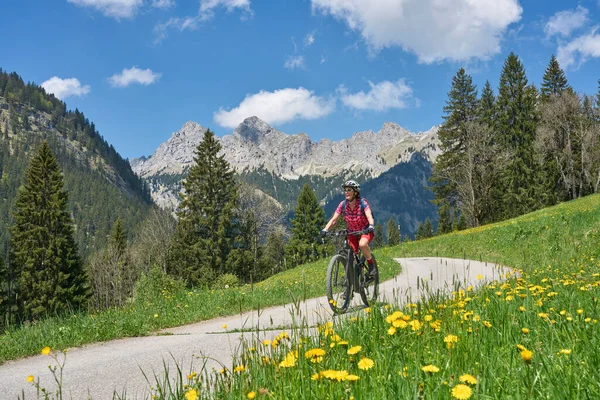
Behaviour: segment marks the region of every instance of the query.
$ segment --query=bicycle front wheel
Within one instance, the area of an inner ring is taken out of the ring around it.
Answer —
[[[360,284],[360,293],[363,303],[368,307],[372,305],[376,301],[378,294],[379,276],[379,272],[376,265],[375,266],[376,271],[374,276],[370,277],[368,264],[364,258],[365,257],[361,257],[359,280]]]
[[[345,312],[348,307],[350,300],[350,288],[345,269],[347,258],[339,254],[332,256],[327,270],[326,287],[328,302],[333,312],[337,314]]]

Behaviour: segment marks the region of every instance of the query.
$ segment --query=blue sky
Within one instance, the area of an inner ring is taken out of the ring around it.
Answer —
[[[480,90],[487,79],[496,90],[504,59],[513,50],[525,65],[528,79],[538,86],[552,54],[556,54],[576,92],[596,95],[600,71],[600,0],[565,1],[469,0],[265,0],[28,0],[6,2],[2,7],[0,67],[43,86],[64,100],[70,109],[80,108],[121,155],[128,158],[149,155],[189,119],[213,130],[219,137],[231,132],[243,118],[255,115],[288,134],[306,132],[315,142],[325,137],[336,141],[363,130],[379,130],[384,122],[393,121],[413,132],[423,131],[442,122],[443,108],[453,75],[464,66]]]

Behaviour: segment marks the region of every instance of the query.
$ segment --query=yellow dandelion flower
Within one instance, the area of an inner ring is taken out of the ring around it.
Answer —
[[[310,358],[321,357],[325,355],[325,350],[318,348],[314,348],[305,352],[305,358]]]
[[[477,280],[479,280],[483,279],[483,275],[482,274],[478,274],[476,277]]]
[[[422,325],[420,321],[416,320],[411,320],[409,324],[411,325],[411,329],[414,331],[417,331],[421,329]]]
[[[374,362],[372,359],[366,358],[362,358],[359,362],[358,364],[358,368],[362,370],[367,370],[373,367],[374,366]]]
[[[426,366],[425,366],[420,369],[423,371],[429,373],[434,373],[439,372],[439,368],[431,364]]]
[[[51,352],[51,348],[47,346],[45,347],[41,350],[41,354],[46,355],[47,355]]]
[[[371,308],[369,307],[368,307],[364,309],[365,313],[370,313],[371,312]]]
[[[520,354],[521,354],[522,359],[527,363],[531,362],[533,356],[533,352],[529,350],[525,349],[526,350],[522,350]]]
[[[271,341],[267,339],[266,339],[262,341],[262,344],[266,346],[267,346],[271,345]]]
[[[584,310],[582,309],[577,309],[577,314],[583,314]]]
[[[234,372],[242,372],[246,370],[247,370],[247,366],[243,364],[241,365],[239,365],[234,368]]]
[[[469,399],[472,395],[472,389],[468,386],[463,384],[459,384],[452,388],[451,395],[456,399],[463,400]]]
[[[316,373],[311,376],[311,380],[319,380],[320,376],[319,373]]]
[[[433,320],[433,316],[429,315],[425,315],[423,319],[425,320],[423,321],[429,322]]]
[[[519,308],[520,313],[521,312],[525,312],[526,311],[525,307],[521,306]]]
[[[483,325],[487,327],[488,328],[492,327],[492,324],[488,321],[483,321]]]
[[[297,361],[297,357],[294,351],[292,351],[287,354],[285,358],[282,362],[280,362],[279,366],[283,368],[288,368],[293,367],[295,366]]]
[[[222,327],[223,329],[227,329],[228,325],[227,324],[223,324]]]
[[[394,335],[396,332],[396,328],[392,326],[387,330],[388,335]]]
[[[524,327],[524,328],[521,329],[521,330],[523,334],[527,334],[531,331],[529,329]]]
[[[570,349],[562,349],[556,354],[563,354],[568,355],[572,353],[572,350]]]
[[[352,347],[347,350],[347,354],[352,355],[357,354],[362,348],[361,346],[357,345]]]
[[[352,374],[348,374],[350,375],[345,376],[344,380],[347,381],[356,381],[360,379],[360,377],[356,375]]]
[[[252,391],[248,393],[247,396],[248,399],[254,399],[256,397],[256,393],[253,391]]]
[[[341,346],[346,346],[348,345],[348,341],[342,340],[336,343],[338,344],[336,345]]]
[[[158,314],[154,314],[154,318],[158,318]]]
[[[34,377],[33,375],[29,375],[27,378],[27,382],[31,383],[32,382],[34,381]]]
[[[195,372],[193,372],[186,377],[188,378],[186,379],[191,380],[196,377],[197,373]]]
[[[186,400],[197,400],[198,398],[198,394],[196,390],[194,389],[189,389],[185,394],[185,396]]]
[[[404,329],[405,328],[408,326],[407,322],[401,319],[399,319],[394,321],[393,321],[392,325],[396,328]]]
[[[477,384],[477,378],[472,375],[468,374],[464,374],[459,377],[459,381],[463,382],[464,383],[473,384],[473,385]]]

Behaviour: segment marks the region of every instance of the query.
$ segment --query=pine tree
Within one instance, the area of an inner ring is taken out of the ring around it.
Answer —
[[[394,246],[400,243],[400,233],[399,224],[398,226],[393,218],[394,217],[390,217],[387,224],[387,240],[388,246]]]
[[[12,264],[17,280],[15,291],[21,317],[37,319],[51,313],[61,312],[68,306],[76,307],[84,306],[88,300],[90,295],[88,280],[73,237],[73,221],[67,209],[68,195],[63,189],[63,178],[56,159],[47,142],[43,142],[39,149],[31,160],[27,170],[25,182],[18,195],[14,215],[14,223],[10,228],[10,247]]]
[[[268,269],[269,275],[273,275],[285,270],[286,268],[286,264],[285,251],[286,243],[283,230],[272,230],[267,236],[265,247],[264,255],[263,257],[265,265]]]
[[[383,232],[383,228],[380,222],[376,222],[373,243],[373,248],[381,248],[385,246],[385,242]]]
[[[169,253],[168,270],[175,275],[188,280],[192,285],[207,285],[219,275],[229,272],[228,259],[237,231],[234,215],[237,199],[237,185],[234,179],[234,172],[223,156],[218,154],[222,147],[212,132],[207,128],[201,143],[197,146],[192,167],[183,183],[184,190],[181,194],[182,200],[177,210],[178,222],[177,228],[172,240],[172,245]]]
[[[541,88],[541,96],[543,102],[554,96],[560,96],[564,91],[572,89],[568,84],[567,79],[556,58],[553,54],[548,66],[545,71]]]
[[[496,101],[491,84],[487,81],[486,81],[479,100],[478,105],[478,113],[479,121],[487,126],[492,127],[494,123],[496,116],[496,109],[495,105]]]
[[[127,247],[127,240],[126,233],[124,228],[120,217],[118,217],[113,226],[112,231],[110,237],[109,244],[115,252],[119,258],[123,257],[126,251]]]
[[[524,68],[521,62],[515,54],[511,53],[505,61],[500,80],[497,108],[498,112],[496,124],[496,133],[498,137],[498,141],[510,155],[510,160],[504,171],[501,188],[499,193],[503,193],[502,204],[502,218],[509,218],[526,213],[534,209],[536,205],[537,191],[535,175],[536,170],[533,145],[538,117],[536,110],[536,104],[537,90],[528,84]]]
[[[292,237],[290,241],[289,251],[294,260],[294,264],[298,265],[308,261],[314,261],[320,256],[323,250],[323,245],[319,244],[320,236],[320,230],[325,226],[324,212],[317,200],[316,196],[309,183],[306,183],[302,188],[294,212],[294,216],[291,221],[292,225]]]
[[[439,207],[439,214],[437,234],[442,234],[447,233],[452,231],[452,218],[450,214],[450,207],[446,204]]]
[[[423,225],[423,238],[430,238],[434,236],[434,232],[432,223],[429,217],[427,217],[425,222]]]
[[[438,133],[442,152],[437,159],[430,179],[435,196],[434,203],[440,208],[444,205],[453,209],[457,206],[458,198],[458,183],[459,179],[456,175],[457,166],[462,162],[466,149],[466,135],[465,124],[477,118],[477,90],[470,75],[465,72],[464,68],[460,68],[453,80],[444,109],[444,121]]]

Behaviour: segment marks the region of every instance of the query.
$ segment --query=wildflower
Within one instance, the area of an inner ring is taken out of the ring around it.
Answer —
[[[529,350],[525,349],[520,352],[522,359],[527,363],[529,363],[531,360],[533,356],[533,352]]]
[[[399,319],[394,321],[393,321],[392,325],[394,326],[392,327],[404,329],[405,328],[408,326],[407,322],[401,319]]]
[[[311,376],[311,380],[319,380],[320,376],[319,373],[316,373]]]
[[[314,348],[305,352],[305,358],[310,359],[313,363],[317,363],[322,361],[322,359],[326,352],[322,349],[318,348]]]
[[[472,375],[468,374],[464,374],[459,377],[459,379],[460,381],[466,383],[475,385],[476,383],[477,385],[477,379]]]
[[[488,328],[492,327],[492,325],[489,321],[485,321],[483,322],[484,326],[486,326]]]
[[[370,313],[371,312],[371,308],[369,307],[368,307],[364,309],[365,313]]]
[[[412,320],[414,321],[410,321],[411,328],[413,331],[417,331],[421,329],[422,325],[420,321],[416,320]]]
[[[521,330],[523,334],[527,334],[531,331],[527,328],[522,328]]]
[[[32,382],[34,381],[34,377],[33,375],[29,375],[27,378],[27,382],[31,383]]]
[[[158,314],[154,314],[154,318],[158,318]]]
[[[482,274],[478,274],[476,277],[477,280],[479,280],[483,279],[483,275]]]
[[[470,387],[466,385],[462,384],[458,384],[451,391],[453,398],[461,400],[465,400],[470,398],[472,394],[472,391]]]
[[[267,346],[271,345],[271,341],[267,339],[266,339],[262,341],[262,344],[266,346]]]
[[[227,329],[228,324],[227,326],[227,324],[223,324],[222,327],[223,329]]]
[[[433,316],[429,315],[424,316],[424,321],[429,322],[433,320]]]
[[[293,350],[286,355],[285,359],[281,362],[280,362],[279,366],[283,368],[289,368],[295,366],[297,361],[297,356]]]
[[[347,350],[347,354],[352,355],[357,354],[362,348],[361,346],[357,345],[352,347]]]
[[[338,371],[334,370],[327,370],[322,372],[322,375],[327,378],[331,380],[336,380],[339,382],[343,381],[349,375],[347,371],[345,370]]]
[[[525,307],[521,306],[519,308],[520,313],[521,312],[525,312],[526,311]]]
[[[423,372],[434,373],[439,372],[439,368],[431,364],[426,366],[425,366],[421,368]]]
[[[396,328],[392,326],[387,330],[388,335],[394,335],[396,332]]]
[[[48,355],[51,351],[50,347],[47,346],[45,347],[41,350],[41,354],[46,355]]]
[[[562,349],[556,354],[563,354],[568,355],[572,353],[572,350],[570,349]]]
[[[350,375],[345,376],[344,380],[347,381],[356,381],[360,379],[360,377],[356,375],[352,374],[348,374]]]
[[[242,372],[246,370],[247,370],[247,366],[243,364],[241,365],[239,365],[234,368],[234,372]]]
[[[256,397],[256,393],[253,391],[252,391],[248,393],[247,396],[248,399],[254,399]]]
[[[372,359],[366,358],[362,358],[359,362],[358,364],[358,368],[362,370],[367,370],[373,367],[374,366],[374,362]]]
[[[197,373],[195,372],[193,372],[187,376],[188,381],[189,380],[192,380],[195,376],[196,378]]]
[[[198,398],[198,394],[196,390],[194,389],[189,389],[185,394],[185,396],[186,400],[197,400]]]
[[[452,334],[448,335],[444,338],[444,342],[446,343],[447,348],[454,348],[454,343],[458,342],[459,340],[457,336],[455,335],[450,335]]]

